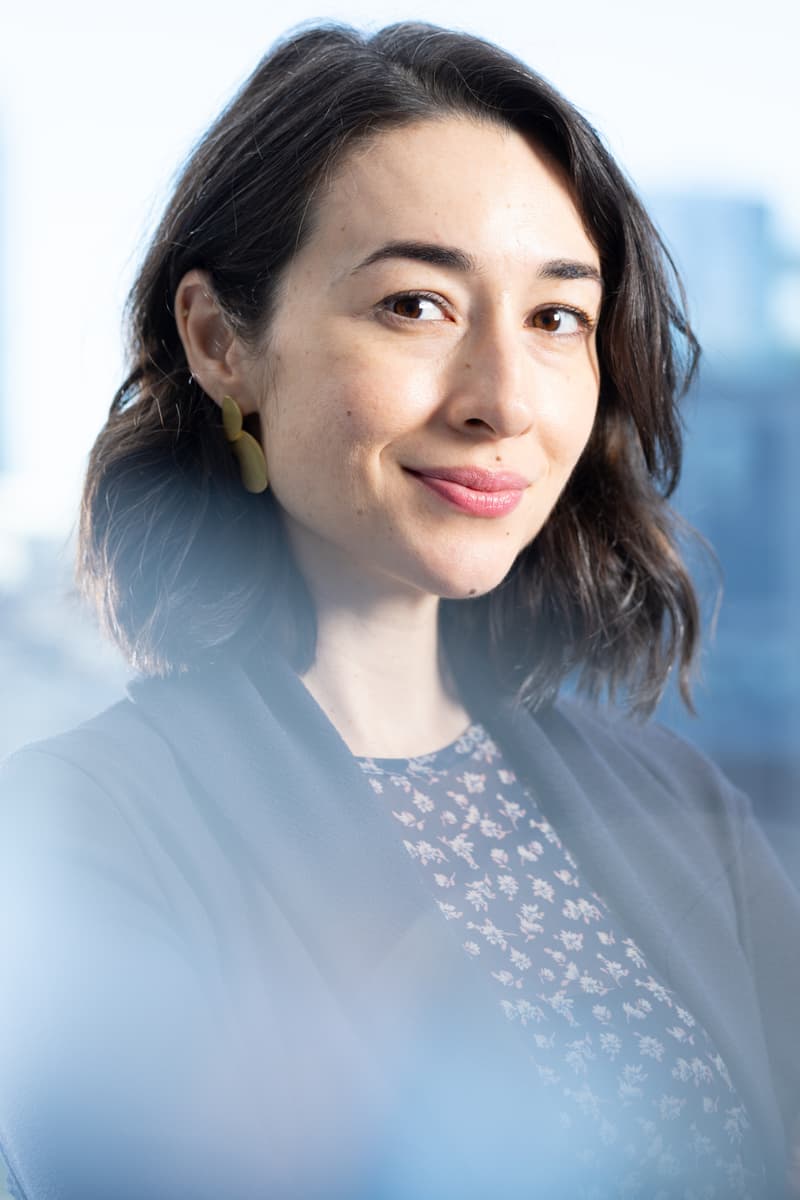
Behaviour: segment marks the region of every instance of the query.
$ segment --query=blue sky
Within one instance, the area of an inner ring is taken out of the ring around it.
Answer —
[[[0,392],[12,475],[0,489],[0,529],[39,529],[61,534],[72,524],[85,458],[121,375],[120,310],[139,253],[168,190],[169,181],[188,148],[288,21],[270,6],[245,0],[139,0],[134,8],[81,1],[66,6],[34,2],[4,17],[0,61],[0,290]],[[329,16],[372,27],[410,17],[465,28],[505,45],[554,82],[591,119],[642,190],[706,188],[764,198],[774,210],[779,239],[800,257],[800,181],[795,124],[800,105],[796,52],[800,22],[796,6],[768,0],[760,5],[679,0],[667,5],[581,0],[538,6],[449,0],[404,4],[379,2],[291,5],[291,22]]]

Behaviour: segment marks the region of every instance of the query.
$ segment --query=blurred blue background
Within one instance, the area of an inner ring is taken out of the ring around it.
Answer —
[[[52,0],[4,15],[0,62],[0,662],[4,683],[0,751],[69,726],[121,695],[127,671],[71,597],[70,570],[81,473],[122,372],[120,310],[138,258],[180,162],[204,127],[287,23],[328,16],[371,28],[409,17],[462,28],[498,41],[554,82],[596,125],[649,204],[686,280],[691,312],[705,350],[702,372],[686,405],[687,457],[676,505],[714,545],[724,574],[724,597],[714,637],[706,639],[696,721],[682,714],[673,696],[666,697],[660,716],[713,755],[749,794],[791,872],[800,879],[800,681],[800,571],[797,550],[800,444],[800,173],[792,120],[800,108],[795,57],[797,10],[768,0],[757,8],[678,0],[663,10],[622,1],[609,8],[586,0],[537,8],[440,0],[423,6],[386,3],[300,6],[278,15],[249,0],[141,3],[121,10],[84,1],[58,8]],[[710,625],[717,579],[703,566],[698,576]]]

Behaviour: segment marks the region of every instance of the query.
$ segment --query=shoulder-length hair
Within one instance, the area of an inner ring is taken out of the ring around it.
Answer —
[[[532,710],[553,698],[569,674],[590,697],[625,694],[629,709],[643,715],[652,711],[675,664],[684,700],[691,707],[689,684],[699,633],[698,604],[677,545],[677,518],[667,502],[679,477],[682,443],[678,404],[694,373],[699,349],[685,318],[683,292],[668,254],[641,203],[591,125],[549,84],[509,54],[475,37],[416,23],[402,23],[367,37],[340,25],[317,25],[287,38],[267,55],[189,157],[129,297],[130,369],[92,451],[82,504],[77,576],[108,629],[138,670],[161,675],[229,655],[253,655],[263,638],[280,636],[299,672],[314,660],[315,624],[311,600],[290,558],[274,496],[245,493],[222,434],[220,413],[190,374],[172,310],[178,282],[193,267],[207,272],[221,308],[237,334],[256,345],[268,325],[281,273],[310,233],[316,194],[347,150],[385,130],[453,113],[493,121],[523,133],[563,168],[589,235],[599,252],[606,296],[597,334],[600,371],[599,407],[589,442],[543,529],[520,553],[502,584],[474,600],[441,600],[442,647],[457,659],[464,646],[484,657],[496,680]]]

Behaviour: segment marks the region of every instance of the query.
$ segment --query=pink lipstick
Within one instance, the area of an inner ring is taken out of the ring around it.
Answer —
[[[523,477],[510,472],[493,472],[475,468],[433,468],[424,472],[408,470],[421,484],[457,508],[476,516],[499,517],[511,512],[520,502],[528,481]]]

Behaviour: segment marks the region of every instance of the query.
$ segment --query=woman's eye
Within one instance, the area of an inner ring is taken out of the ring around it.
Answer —
[[[535,327],[551,334],[567,336],[583,332],[591,328],[592,324],[590,318],[582,312],[568,308],[553,306],[539,311],[534,315],[533,322]]]
[[[382,309],[397,317],[412,321],[436,321],[445,319],[441,302],[430,296],[418,293],[409,293],[386,298],[381,304]]]

